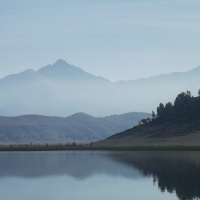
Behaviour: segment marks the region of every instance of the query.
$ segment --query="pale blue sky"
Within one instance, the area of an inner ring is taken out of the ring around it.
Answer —
[[[38,69],[45,65],[53,63],[60,58],[89,72],[96,75],[100,75],[113,81],[122,79],[127,80],[175,71],[186,71],[200,65],[200,0],[0,0],[0,78],[11,73],[16,73],[24,70],[28,68]]]

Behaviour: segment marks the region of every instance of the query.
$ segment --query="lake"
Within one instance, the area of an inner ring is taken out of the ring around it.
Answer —
[[[146,200],[150,199],[155,200],[179,200],[200,199],[200,152],[158,152],[154,151],[150,152],[140,151],[129,152],[89,151],[57,151],[53,152],[0,152],[0,199],[5,200],[45,200],[101,200]]]

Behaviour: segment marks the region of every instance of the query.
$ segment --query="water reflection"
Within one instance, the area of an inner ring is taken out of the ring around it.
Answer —
[[[64,175],[65,174],[69,175],[78,179],[83,179],[98,173],[103,174],[108,174],[114,176],[123,176],[129,178],[137,178],[141,177],[139,171],[134,168],[132,168],[123,163],[117,163],[116,159],[111,159],[111,153],[107,152],[94,152],[86,151],[84,152],[78,151],[60,152],[18,152],[0,153],[0,177],[8,176],[13,177],[34,178],[46,176]]]
[[[79,180],[85,179],[97,174],[103,174],[111,176],[121,176],[130,179],[142,179],[145,177],[152,177],[152,183],[162,191],[167,191],[170,193],[175,191],[180,200],[196,199],[195,198],[200,196],[200,152],[87,152],[73,151],[71,152],[26,152],[16,153],[12,152],[8,153],[0,153],[0,177],[11,177],[34,178],[49,176],[63,175],[66,174]]]
[[[160,190],[163,191],[167,190],[169,192],[175,191],[180,200],[200,199],[200,152],[133,152],[131,153],[117,153],[112,154],[112,158],[135,168],[139,169],[141,173],[145,176],[152,176],[155,184],[157,183]]]

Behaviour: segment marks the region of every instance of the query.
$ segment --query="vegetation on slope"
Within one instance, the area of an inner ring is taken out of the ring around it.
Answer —
[[[195,120],[200,119],[200,89],[198,92],[199,96],[198,97],[194,97],[192,96],[190,91],[180,93],[176,98],[173,105],[171,102],[169,102],[164,106],[161,102],[157,108],[157,116],[152,110],[152,119],[146,118],[148,119],[142,119],[140,123],[144,124],[148,122],[152,121],[153,123],[160,124],[167,121],[178,122],[186,122],[189,120]]]
[[[176,98],[173,105],[170,101],[165,105],[161,103],[159,105],[157,108],[157,114],[152,110],[152,118],[142,119],[139,123],[139,125],[132,128],[121,133],[115,134],[114,136],[108,137],[114,139],[114,138],[135,137],[159,138],[166,138],[171,137],[182,136],[188,134],[197,133],[200,129],[200,89],[197,97],[193,97],[190,91],[180,93]]]

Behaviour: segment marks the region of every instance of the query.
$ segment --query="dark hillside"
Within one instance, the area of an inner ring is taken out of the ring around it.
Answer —
[[[77,113],[73,115],[66,118],[62,117],[54,117],[35,115],[28,115],[12,117],[4,117],[0,116],[0,143],[40,142],[51,142],[86,141],[92,141],[104,139],[108,137],[117,132],[125,130],[137,124],[143,118],[151,115],[147,113],[142,113],[132,112],[127,114],[119,115],[109,116],[101,118],[94,117],[83,113]]]
[[[99,145],[104,145],[104,141],[106,142],[106,145],[109,145],[109,141],[117,141],[118,145],[122,146],[144,145],[172,145],[200,145],[200,96],[195,97],[191,95],[190,91],[180,93],[176,98],[173,105],[170,101],[164,106],[161,102],[157,108],[157,115],[152,110],[152,118],[142,119],[137,126],[120,133],[116,134],[99,143]],[[198,94],[200,95],[200,89]]]

